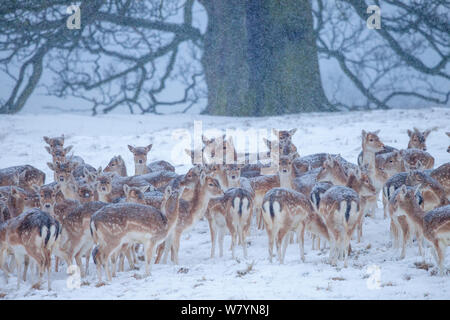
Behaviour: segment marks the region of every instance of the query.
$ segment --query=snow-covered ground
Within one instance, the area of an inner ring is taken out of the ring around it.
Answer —
[[[405,260],[398,261],[399,252],[392,249],[389,234],[389,221],[383,219],[380,208],[375,218],[366,218],[362,243],[352,242],[353,253],[350,258],[348,268],[332,267],[327,263],[328,249],[311,251],[311,239],[306,236],[306,262],[300,262],[298,244],[288,245],[285,264],[268,262],[267,237],[265,231],[252,230],[249,240],[248,259],[243,259],[241,247],[237,251],[237,259],[233,261],[229,250],[230,236],[225,237],[225,250],[223,258],[210,259],[210,236],[206,220],[202,220],[188,233],[183,235],[180,250],[180,265],[154,265],[151,277],[143,278],[144,269],[121,272],[110,284],[97,288],[95,269],[92,262],[89,275],[80,288],[69,289],[66,268],[52,274],[52,291],[31,289],[31,280],[22,285],[20,290],[16,290],[16,279],[12,275],[8,285],[0,276],[0,295],[6,299],[450,299],[450,275],[438,277],[431,251],[427,249],[426,264],[418,254],[417,246],[409,246]],[[184,129],[192,134],[195,121],[202,120],[203,129],[228,129],[273,128],[284,129],[299,128],[293,139],[301,156],[319,152],[339,153],[348,160],[355,162],[360,149],[361,129],[372,130],[381,129],[379,136],[386,144],[399,148],[406,148],[408,139],[406,130],[415,126],[421,129],[437,126],[427,139],[428,150],[435,158],[437,166],[450,160],[446,150],[450,142],[444,131],[450,131],[450,109],[435,108],[424,110],[400,110],[325,114],[308,114],[261,118],[234,118],[191,115],[144,116],[130,115],[105,115],[94,117],[70,114],[40,115],[25,114],[0,117],[0,168],[28,163],[46,172],[49,183],[52,175],[45,162],[51,161],[50,156],[45,150],[42,136],[66,135],[66,145],[73,145],[75,154],[81,156],[94,167],[105,166],[112,156],[120,154],[126,162],[129,174],[133,172],[132,155],[126,144],[138,146],[154,143],[148,160],[163,159],[180,164],[175,169],[182,174],[190,167],[182,162],[182,145],[174,133]],[[450,250],[446,251],[446,265],[450,266]]]

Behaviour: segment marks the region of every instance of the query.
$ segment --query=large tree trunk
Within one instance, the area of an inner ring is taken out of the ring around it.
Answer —
[[[245,116],[260,116],[325,110],[327,104],[327,100],[322,87],[320,76],[317,51],[313,29],[313,19],[310,1],[305,0],[202,0],[208,14],[208,27],[205,36],[204,56],[202,60],[208,88],[208,105],[204,113],[218,115]]]

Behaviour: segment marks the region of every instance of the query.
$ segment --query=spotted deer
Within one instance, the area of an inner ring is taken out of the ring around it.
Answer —
[[[145,265],[145,270],[147,276],[151,271],[152,260],[156,247],[166,239],[173,231],[176,225],[179,214],[179,199],[183,190],[172,189],[169,185],[165,191],[165,199],[163,205],[163,212],[150,206],[132,203],[122,203],[105,206],[95,213],[91,218],[90,227],[93,239],[98,247],[98,251],[96,255],[97,271],[100,284],[101,282],[101,267],[103,266],[109,281],[111,281],[110,266],[110,258],[120,250],[124,244],[137,243],[142,243],[144,247]]]
[[[126,165],[122,157],[119,155],[120,156],[115,156],[111,159],[106,167],[105,166],[104,172],[114,172],[118,174],[119,176],[126,177],[127,175],[127,170]]]
[[[450,205],[446,205],[432,210],[426,213],[423,219],[423,233],[426,239],[431,243],[435,250],[435,256],[440,272],[440,276],[444,275],[444,263],[446,247],[450,245]]]
[[[425,211],[429,211],[437,207],[449,204],[449,200],[447,199],[445,191],[442,185],[437,181],[429,175],[422,171],[418,170],[410,171],[406,177],[405,184],[408,186],[416,186],[420,185],[420,191],[422,195],[424,204],[423,208]]]
[[[50,265],[51,251],[59,233],[59,223],[47,213],[35,208],[34,208],[8,221],[0,227],[0,268],[4,265],[3,259],[5,251],[9,249],[12,250],[16,263],[18,273],[17,282],[17,289],[20,288],[21,277],[19,276],[24,265],[27,259],[31,258],[38,265],[38,270],[39,282],[35,285],[40,286],[43,273],[47,270],[48,278],[48,290],[51,290],[50,277]],[[8,277],[6,268],[4,269],[6,277]]]
[[[90,221],[93,214],[102,208],[107,205],[107,203],[96,201],[92,201],[80,205],[73,209],[62,221],[60,235],[55,247],[54,253],[64,258],[68,266],[72,264],[74,259],[81,272],[81,277],[85,277],[88,271],[90,257],[94,244],[90,231]],[[86,261],[84,269],[81,260],[84,255]]]
[[[259,229],[263,229],[264,225],[262,217],[262,205],[263,199],[266,193],[271,189],[279,187],[293,189],[293,181],[294,177],[292,163],[292,159],[288,156],[280,156],[280,163],[277,174],[271,175],[266,175],[255,177],[249,179],[251,187],[254,192],[254,209],[256,213],[256,217],[257,225]]]
[[[330,262],[332,265],[336,265],[338,257],[344,257],[344,265],[346,268],[351,236],[360,222],[360,199],[357,192],[349,187],[341,186],[334,186],[326,191],[321,198],[320,202],[319,211],[320,215],[324,220],[330,235],[329,239],[330,243]]]
[[[426,169],[433,169],[435,160],[428,152],[422,150],[416,149],[406,149],[404,150],[400,150],[404,163],[404,166],[407,171],[411,170]]]
[[[438,182],[444,189],[444,191],[448,200],[450,200],[450,162],[448,162],[431,171],[430,176]]]
[[[404,258],[406,254],[406,249],[407,243],[414,234],[417,236],[420,254],[423,255],[422,245],[423,239],[423,230],[421,226],[424,215],[423,206],[423,199],[420,193],[420,186],[412,187],[408,187],[403,185],[395,191],[389,200],[389,211],[392,221],[395,226],[393,231],[394,241],[398,243],[401,237],[402,241],[402,248],[400,256],[400,260]]]
[[[305,261],[304,250],[304,233],[305,229],[328,240],[329,237],[327,229],[321,217],[315,213],[311,204],[306,196],[298,192],[284,188],[273,188],[266,193],[263,199],[263,212],[262,214],[269,243],[269,258],[272,262],[273,250],[273,245],[276,241],[277,253],[279,262],[283,264],[288,241],[287,234],[291,231],[297,232],[299,241],[301,261]]]
[[[169,249],[172,251],[172,260],[175,264],[179,263],[178,255],[179,251],[181,235],[193,227],[197,221],[205,215],[209,202],[211,198],[221,196],[224,194],[218,180],[209,176],[202,170],[193,188],[193,197],[189,204],[184,201],[185,200],[180,201],[180,212],[176,226],[173,235],[169,237],[162,248],[158,250],[158,255],[157,262],[162,258],[164,263],[166,261]]]
[[[253,201],[251,192],[243,188],[237,187],[233,187],[225,191],[224,195],[217,198],[213,198],[209,200],[208,209],[205,215],[208,221],[210,229],[212,246],[211,249],[211,258],[214,258],[217,236],[219,239],[219,256],[223,257],[223,241],[227,228],[231,235],[231,241],[232,258],[235,259],[235,245],[239,242],[243,248],[244,258],[247,258],[247,249],[246,238],[249,232],[253,208]]]
[[[30,209],[39,207],[39,198],[37,194],[33,190],[33,192],[26,191],[25,189],[15,186],[8,187],[0,187],[0,195],[4,200],[5,203],[8,208],[8,213],[10,217],[14,217],[18,216],[25,211]]]
[[[135,186],[142,187],[150,185],[142,176],[124,177],[118,176],[117,174],[109,172],[110,173],[105,173],[101,167],[97,170],[96,181],[96,187],[99,201],[107,202],[109,203],[113,202],[117,199],[125,196],[123,189],[123,187],[126,183],[129,186]]]
[[[28,191],[33,191],[33,184],[39,185],[43,185],[45,182],[45,173],[38,169],[30,165],[23,165],[19,166],[16,166],[0,169],[0,186],[9,186],[13,185],[18,186]]]
[[[152,144],[144,147],[134,147],[128,144],[128,149],[133,153],[135,166],[135,175],[140,175],[145,174],[150,172],[163,171],[170,171],[174,172],[175,168],[169,163],[165,161],[156,161],[151,163],[147,165],[147,156],[152,147]]]
[[[433,131],[437,129],[437,127],[432,128],[424,131],[423,132],[418,129],[414,126],[413,130],[407,130],[407,133],[409,137],[408,147],[406,148],[411,149],[413,148],[425,151],[427,150],[426,144],[426,140],[429,134]]]

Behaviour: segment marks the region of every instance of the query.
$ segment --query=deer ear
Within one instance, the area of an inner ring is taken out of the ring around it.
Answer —
[[[411,137],[413,133],[412,131],[408,129],[407,132],[408,136]]]
[[[127,184],[124,184],[123,186],[123,190],[126,196],[127,195],[128,195],[130,188]]]
[[[366,137],[367,133],[365,130],[362,130],[362,138],[364,139]]]
[[[133,153],[134,153],[134,147],[130,145],[128,145],[128,149]]]
[[[55,171],[55,167],[53,163],[49,162],[47,162],[48,167],[53,171]]]
[[[150,144],[146,147],[147,151],[148,153],[152,148],[152,144]]]
[[[43,137],[43,138],[46,143],[49,144],[50,144],[50,138],[46,136]]]
[[[52,151],[50,147],[49,146],[45,146],[46,151],[50,154],[52,155]]]
[[[144,186],[140,188],[141,192],[143,192],[144,193],[150,189],[151,185],[148,185]]]
[[[205,171],[202,171],[200,175],[200,182],[202,186],[204,184],[206,179],[206,175]]]
[[[65,148],[64,149],[64,153],[66,154],[70,152],[73,148],[73,145],[71,145]]]
[[[33,183],[32,188],[36,193],[39,193],[40,191],[40,187],[38,185],[34,184]]]
[[[97,170],[98,175],[99,174],[102,174],[103,172],[101,165]]]
[[[206,145],[210,143],[210,142],[202,133],[202,142]]]
[[[450,132],[446,132],[446,135],[450,137]]]
[[[290,136],[292,136],[296,133],[297,129],[298,128],[293,128],[295,129],[291,129],[289,132]]]
[[[425,138],[426,139],[431,132],[432,129],[428,129],[424,131],[423,134]]]

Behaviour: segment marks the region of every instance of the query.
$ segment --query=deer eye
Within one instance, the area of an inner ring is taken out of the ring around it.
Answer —
[[[370,143],[371,142],[375,141],[373,139],[369,139]]]
[[[210,183],[209,185],[210,187],[214,186],[214,185]]]

